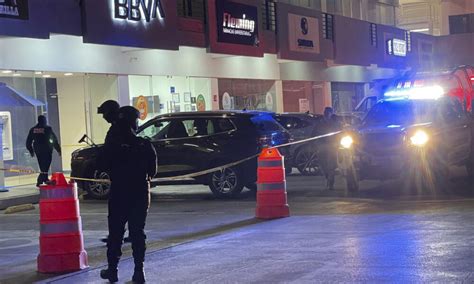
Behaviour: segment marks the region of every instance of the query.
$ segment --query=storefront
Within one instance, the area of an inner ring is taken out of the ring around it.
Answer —
[[[4,146],[13,157],[5,162],[8,167],[14,167],[38,169],[36,161],[26,150],[25,143],[29,128],[34,125],[39,114],[46,115],[60,141],[63,153],[61,158],[54,154],[53,170],[69,171],[71,152],[83,146],[77,142],[85,133],[96,143],[102,143],[109,126],[97,112],[97,107],[107,99],[118,100],[121,105],[134,105],[140,110],[142,123],[156,115],[174,112],[223,109],[219,86],[222,82],[235,80],[233,94],[238,97],[250,91],[256,96],[264,96],[269,110],[276,110],[279,73],[277,55],[264,54],[261,46],[248,43],[250,37],[253,42],[259,41],[258,18],[259,7],[234,3],[222,6],[220,2],[209,8],[213,13],[214,31],[218,25],[216,19],[220,15],[227,14],[228,22],[225,28],[219,20],[219,29],[230,33],[210,41],[209,45],[217,49],[201,47],[201,41],[186,39],[186,46],[180,46],[181,36],[175,7],[167,1],[161,1],[161,9],[148,15],[140,8],[134,17],[126,17],[123,12],[126,7],[115,7],[112,1],[83,1],[82,19],[77,1],[54,1],[58,9],[70,12],[70,17],[47,17],[49,12],[36,2],[30,2],[28,16],[16,21],[0,17],[0,33],[9,36],[0,38],[1,55],[0,63],[0,81],[21,93],[21,106],[0,107],[0,115],[10,114],[12,140]],[[7,186],[34,183],[35,176],[16,175],[7,178]],[[234,46],[234,50],[242,50],[240,37],[245,39],[249,54],[237,54],[231,50],[230,55],[217,54],[223,51],[218,49]],[[252,80],[259,86],[264,82],[273,82],[260,88],[250,87],[242,92],[238,92],[239,80]],[[241,19],[246,12],[248,22],[243,26],[234,26],[235,19]],[[244,106],[238,98],[236,108]],[[247,30],[241,34],[235,34],[239,30]],[[257,109],[265,109],[257,105]]]

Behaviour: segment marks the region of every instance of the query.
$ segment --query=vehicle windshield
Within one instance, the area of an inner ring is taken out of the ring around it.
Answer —
[[[436,105],[435,100],[408,100],[403,99],[399,100],[388,100],[377,103],[369,112],[363,121],[363,125],[369,126],[380,125],[386,126],[391,125],[404,125],[418,123],[425,123],[433,121],[434,117],[436,113],[435,108]]]
[[[271,115],[256,115],[251,118],[252,123],[256,126],[258,131],[260,132],[281,131],[285,131],[285,129],[276,121],[275,121]]]

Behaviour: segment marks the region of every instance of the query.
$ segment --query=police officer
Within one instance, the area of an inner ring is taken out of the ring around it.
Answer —
[[[331,136],[326,138],[325,138],[321,147],[321,166],[327,181],[327,190],[334,190],[335,177],[335,173],[337,166],[337,145],[336,136]],[[341,127],[336,115],[335,116],[332,107],[326,107],[324,111],[324,119],[322,125],[322,131],[327,134],[339,131]]]
[[[119,109],[117,124],[118,134],[115,140],[105,144],[101,159],[103,166],[110,175],[111,183],[111,188],[109,200],[109,214],[108,218],[109,236],[107,247],[108,268],[100,272],[101,278],[114,282],[118,281],[117,272],[117,267],[122,253],[121,248],[125,227],[127,222],[131,238],[135,268],[132,280],[137,283],[146,282],[143,268],[146,246],[145,242],[146,236],[144,230],[147,213],[150,201],[149,181],[157,173],[157,160],[156,153],[151,143],[147,140],[136,136],[139,111],[129,105]]]
[[[111,125],[106,135],[105,139],[105,143],[109,143],[116,139],[119,134],[119,130],[117,124],[118,114],[120,107],[118,102],[114,100],[107,100],[100,105],[97,110],[97,114],[101,114],[104,120],[111,124]],[[101,241],[106,243],[109,237],[101,238]],[[130,242],[130,237],[125,237],[123,242]]]
[[[118,134],[118,128],[116,124],[118,117],[118,112],[120,108],[120,106],[118,102],[114,100],[107,100],[98,107],[98,109],[97,113],[102,115],[105,121],[106,120],[109,124],[110,122],[111,126],[108,131],[105,140],[106,144],[108,140],[114,139],[114,135]]]
[[[51,127],[47,125],[47,121],[45,115],[39,115],[38,118],[38,122],[35,126],[31,128],[27,137],[26,143],[26,147],[32,157],[36,155],[41,173],[38,175],[36,186],[39,186],[44,183],[49,181],[48,176],[48,172],[52,161],[52,157],[53,147],[61,156],[61,149],[56,136],[53,131]]]

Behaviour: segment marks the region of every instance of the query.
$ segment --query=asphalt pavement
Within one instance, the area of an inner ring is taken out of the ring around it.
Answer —
[[[324,180],[319,177],[289,176],[287,185],[291,217],[269,221],[259,221],[254,218],[255,197],[247,191],[239,200],[215,200],[205,186],[190,186],[159,187],[153,190],[153,200],[146,228],[149,246],[146,269],[150,283],[249,283],[365,282],[473,282],[474,253],[473,249],[474,191],[472,184],[460,175],[454,177],[452,188],[440,193],[421,193],[405,192],[394,182],[364,182],[359,193],[350,195],[344,191],[342,181],[338,181],[335,192],[324,190]],[[106,221],[106,203],[102,201],[84,201],[81,205],[85,243],[89,256],[90,268],[76,273],[58,276],[35,273],[38,249],[38,210],[9,215],[0,214],[0,283],[30,283],[36,281],[78,283],[104,283],[98,276],[98,270],[105,265],[105,246],[98,240],[107,234]],[[130,257],[130,244],[125,244],[125,255],[120,267],[120,280],[124,282],[130,281],[133,268]]]

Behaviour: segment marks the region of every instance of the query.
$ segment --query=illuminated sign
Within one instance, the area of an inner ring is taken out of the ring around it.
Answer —
[[[28,0],[0,0],[0,17],[27,20],[28,18]]]
[[[319,22],[317,18],[303,16],[292,14],[288,14],[289,38],[289,47],[291,51],[302,52],[319,53]]]
[[[404,40],[396,39],[392,39],[387,41],[387,52],[389,55],[393,55],[397,56],[404,57],[407,55],[407,42]]]
[[[218,0],[216,3],[218,37],[218,41],[220,42],[258,46],[259,42],[258,39],[258,25],[257,21],[258,17],[258,10],[256,6],[253,6],[236,3],[223,0]]]
[[[144,20],[149,23],[152,19],[163,18],[165,17],[163,8],[161,0],[114,0],[114,19],[120,19],[134,21],[140,21]]]

